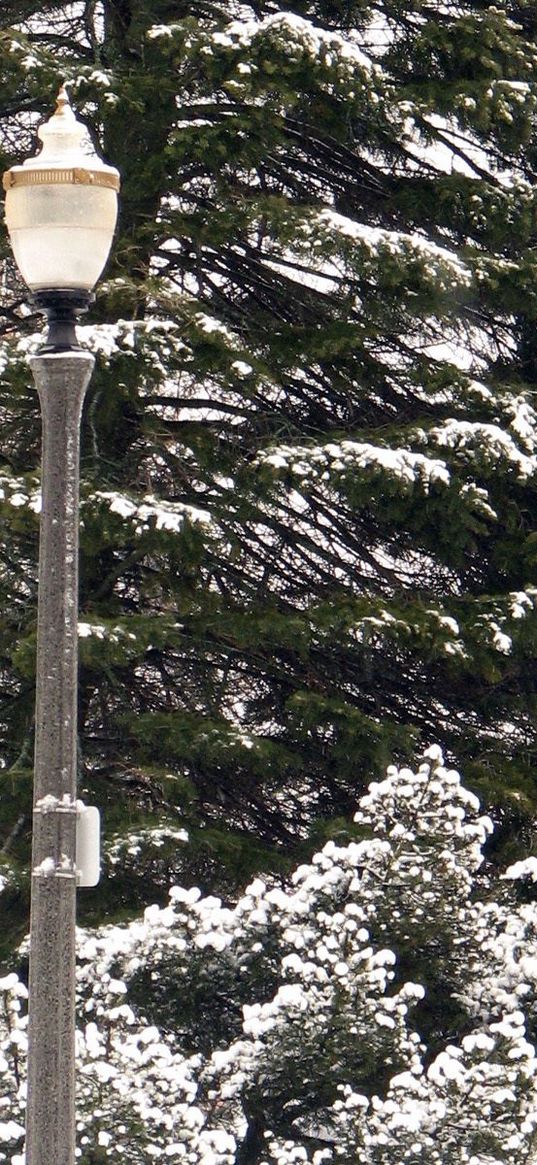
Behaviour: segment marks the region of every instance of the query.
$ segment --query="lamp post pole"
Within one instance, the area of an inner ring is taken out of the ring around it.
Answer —
[[[78,607],[79,448],[82,405],[94,364],[93,356],[78,347],[75,324],[78,314],[91,303],[92,290],[106,262],[116,222],[119,175],[82,144],[86,131],[74,116],[65,89],[60,91],[55,115],[37,131],[43,144],[40,154],[5,173],[6,221],[17,264],[31,291],[34,304],[48,315],[49,329],[44,347],[29,360],[40,400],[42,420],[42,501],[39,561],[34,801],[31,892],[26,1165],[75,1165],[75,914],[78,873],[76,855],[77,827],[77,641]]]
[[[77,700],[78,519],[79,438],[82,404],[94,363],[92,355],[75,351],[64,354],[47,353],[33,357],[30,362],[40,399],[42,419],[42,505],[40,531],[34,802],[30,938],[29,1022],[26,1165],[73,1165],[75,1158],[75,976]]]

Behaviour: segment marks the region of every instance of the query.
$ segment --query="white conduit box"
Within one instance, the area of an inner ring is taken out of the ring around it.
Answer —
[[[76,846],[76,856],[77,886],[82,887],[93,887],[98,884],[100,877],[100,814],[98,808],[84,805],[81,801],[77,801]]]

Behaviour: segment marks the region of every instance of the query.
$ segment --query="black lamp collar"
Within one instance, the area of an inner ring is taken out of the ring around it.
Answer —
[[[33,292],[31,302],[38,310],[47,314],[48,332],[45,343],[40,349],[40,353],[60,353],[80,349],[76,333],[76,323],[79,315],[88,309],[95,297],[92,292],[69,289],[44,289]]]

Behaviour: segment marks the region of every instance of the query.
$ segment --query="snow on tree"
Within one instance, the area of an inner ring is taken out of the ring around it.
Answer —
[[[151,906],[134,922],[80,931],[78,989],[78,1138],[80,1163],[167,1160],[203,1165],[325,1165],[355,1161],[368,1165],[526,1165],[537,1156],[537,1064],[533,1040],[537,1011],[537,903],[519,901],[512,888],[533,869],[512,867],[508,880],[483,867],[483,848],[493,826],[455,772],[444,765],[441,750],[432,747],[416,770],[394,767],[359,800],[355,840],[339,845],[331,841],[287,880],[256,878],[234,904],[177,885],[171,888],[168,906]],[[0,1035],[0,1161],[20,1165],[24,1095],[25,989],[14,973],[0,981],[3,1002]]]

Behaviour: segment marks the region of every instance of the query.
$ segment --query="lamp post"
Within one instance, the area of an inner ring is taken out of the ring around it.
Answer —
[[[48,333],[44,346],[29,361],[40,399],[42,419],[42,505],[40,527],[34,799],[30,939],[28,1083],[26,1137],[26,1165],[75,1165],[75,907],[77,876],[76,849],[77,800],[76,796],[79,440],[82,405],[94,364],[93,356],[78,347],[75,322],[92,300],[92,290],[106,263],[116,223],[119,172],[103,163],[84,141],[85,129],[76,119],[64,88],[60,89],[55,115],[37,131],[43,147],[38,155],[4,174],[6,222],[17,265],[32,294],[32,302],[48,316]]]

